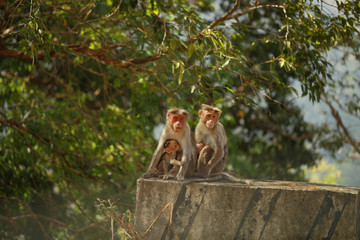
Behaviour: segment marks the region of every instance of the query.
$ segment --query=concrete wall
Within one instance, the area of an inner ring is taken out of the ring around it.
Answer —
[[[135,220],[135,228],[142,236],[153,222],[151,229],[146,235],[144,239],[217,239],[339,239],[343,240],[360,239],[360,188],[354,188],[293,182],[271,181],[264,181],[254,180],[250,185],[228,182],[180,182],[172,180],[144,179],[139,179],[137,183],[137,196]],[[161,213],[166,205],[168,208]]]

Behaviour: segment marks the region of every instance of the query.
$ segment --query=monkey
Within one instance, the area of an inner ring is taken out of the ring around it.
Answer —
[[[165,149],[156,168],[157,173],[160,175],[164,175],[162,179],[169,179],[169,177],[173,174],[178,172],[180,166],[182,166],[182,162],[177,160],[181,158],[181,147],[177,141],[173,139],[169,139],[168,141],[167,139],[164,145],[164,149]]]
[[[199,155],[197,162],[197,172],[204,177],[207,178],[214,174],[223,172],[226,162],[228,158],[228,143],[226,133],[224,128],[222,124],[218,121],[220,116],[222,112],[220,109],[204,104],[202,104],[201,108],[198,112],[199,117],[199,121],[195,129],[195,133],[196,145]]]
[[[195,168],[196,144],[195,139],[188,123],[188,113],[185,109],[173,108],[167,111],[166,118],[166,123],[159,140],[158,145],[153,155],[147,172],[142,175],[143,178],[147,178],[153,176],[155,169],[158,164],[164,149],[164,144],[167,139],[173,139],[177,141],[180,145],[182,149],[181,165],[177,174],[175,178],[178,180],[184,180],[185,176],[189,176],[193,172]]]

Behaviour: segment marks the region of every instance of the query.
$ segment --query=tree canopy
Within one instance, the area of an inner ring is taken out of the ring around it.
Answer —
[[[96,199],[112,199],[120,212],[134,208],[136,180],[146,169],[156,146],[154,132],[164,121],[164,114],[167,108],[176,106],[186,108],[191,114],[189,122],[193,129],[197,121],[197,110],[201,103],[214,104],[222,109],[221,121],[225,126],[229,140],[230,153],[227,170],[235,172],[241,177],[296,180],[305,180],[303,166],[314,166],[319,154],[315,149],[324,148],[332,152],[347,142],[355,155],[360,153],[359,142],[344,125],[336,107],[340,107],[356,117],[360,116],[359,95],[355,90],[342,102],[336,98],[338,88],[360,89],[359,76],[353,75],[345,81],[335,79],[328,55],[331,50],[348,50],[340,61],[346,62],[350,54],[355,62],[359,60],[359,21],[360,3],[356,1],[292,1],[288,0],[256,1],[238,1],[122,0],[93,1],[0,0],[0,7],[0,194],[0,220],[3,226],[0,230],[0,238],[13,239],[43,239],[60,238],[108,239],[110,235],[106,216],[100,209]],[[317,126],[305,121],[301,110],[292,100],[298,96],[307,96],[313,103],[323,99],[328,105],[339,127],[335,131],[325,126]]]

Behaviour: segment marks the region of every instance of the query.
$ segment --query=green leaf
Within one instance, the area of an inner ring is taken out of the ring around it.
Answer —
[[[285,59],[281,58],[279,60],[280,69],[281,68],[283,67],[285,63]]]
[[[171,39],[170,42],[170,49],[174,51],[178,48],[179,45],[177,40],[175,39]]]
[[[221,67],[219,70],[223,69],[225,67],[229,64],[230,60],[229,58],[226,62],[225,60],[225,62]]]
[[[192,44],[188,45],[188,49],[187,47],[188,51],[188,56],[190,59],[195,50],[194,44]]]

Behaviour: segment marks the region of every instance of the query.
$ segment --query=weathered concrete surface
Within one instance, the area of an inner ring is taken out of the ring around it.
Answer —
[[[160,216],[152,226],[150,231],[146,234],[145,239],[250,239],[338,239],[343,240],[360,239],[360,188],[354,188],[293,182],[271,181],[254,180],[250,185],[226,182],[199,182],[193,183],[170,180],[146,179],[139,179],[137,183],[137,195],[135,225],[136,229],[142,236],[158,216]],[[171,205],[173,205],[172,218],[172,225],[169,224]],[[169,207],[161,213],[168,204]]]

